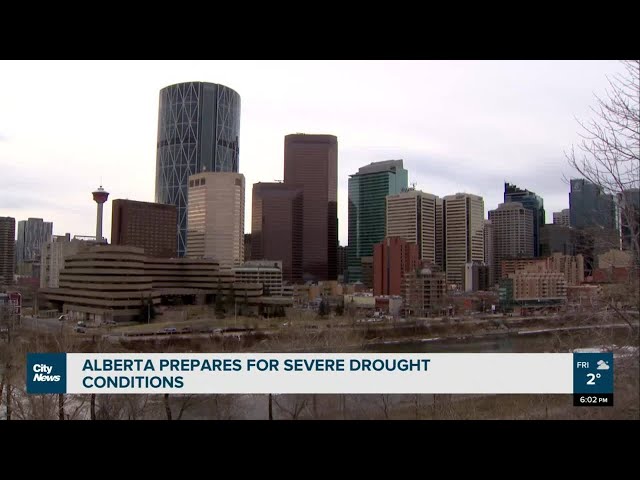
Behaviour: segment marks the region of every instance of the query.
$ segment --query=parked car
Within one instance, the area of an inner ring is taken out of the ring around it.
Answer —
[[[170,334],[177,333],[177,329],[174,327],[168,327],[163,329],[163,332],[166,333]]]
[[[87,326],[85,322],[83,321],[78,321],[77,324],[78,327],[86,328]]]
[[[108,325],[115,325],[118,323],[113,320],[105,320],[103,323],[103,324]]]
[[[187,326],[188,327],[184,327],[180,329],[181,333],[192,333],[193,331],[193,329],[192,328]]]
[[[86,333],[86,329],[80,326],[76,325],[74,328],[74,331],[77,333]]]

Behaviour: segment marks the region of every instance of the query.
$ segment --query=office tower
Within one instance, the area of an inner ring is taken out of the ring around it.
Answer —
[[[301,186],[279,183],[257,183],[253,185],[252,198],[252,217],[251,260],[260,260],[281,261],[283,278],[286,282],[297,283],[302,282],[303,236],[303,192]]]
[[[530,210],[533,215],[533,233],[532,242],[535,257],[540,256],[540,229],[545,223],[545,216],[544,203],[542,198],[534,193],[525,189],[519,189],[515,184],[504,183],[504,203],[517,202],[522,204],[524,208]]]
[[[37,268],[39,273],[39,263],[42,246],[52,238],[53,222],[45,222],[40,218],[30,218],[18,222],[18,237],[16,243],[16,264],[19,274],[24,275],[32,276],[34,271],[33,268]]]
[[[387,196],[386,206],[387,210],[386,227],[386,237],[399,237],[418,246],[418,253],[420,260],[436,263],[436,233],[437,205],[438,197],[418,190],[410,190],[393,195]]]
[[[418,254],[418,246],[414,243],[410,243],[399,237],[386,237],[382,242],[374,245],[373,278],[373,283],[374,295],[402,295],[402,283],[405,273],[416,269],[420,264]]]
[[[112,200],[111,244],[143,248],[146,256],[172,258],[177,257],[177,208],[173,205],[120,199]]]
[[[244,258],[244,214],[245,206],[244,201],[245,179],[243,174],[224,172],[207,172],[189,176],[188,202],[189,206],[188,216],[187,249],[186,256],[190,257],[211,258],[218,261],[221,269],[230,269],[241,264]]]
[[[553,212],[553,224],[557,225],[566,226],[566,227],[570,226],[570,209],[564,209],[559,212]],[[543,224],[541,227],[542,228]]]
[[[104,188],[100,185],[96,191],[92,192],[93,198],[97,205],[96,226],[96,241],[102,242],[103,238],[102,232],[103,222],[103,204],[107,201],[109,194]]]
[[[245,254],[244,260],[245,262],[251,260],[252,244],[252,234],[250,233],[245,233],[244,236],[244,256]]]
[[[225,86],[212,83],[198,82],[187,82],[168,86],[160,91],[159,104],[155,197],[157,203],[176,205],[178,218],[177,241],[178,256],[184,256],[186,249],[186,237],[188,213],[188,177],[202,172],[238,172],[239,159],[240,109],[240,97],[237,92]]]
[[[463,283],[465,292],[471,292],[488,290],[491,286],[489,280],[490,268],[486,263],[480,262],[467,262],[464,267],[464,278]]]
[[[473,261],[484,262],[484,202],[482,197],[476,195],[463,193],[443,197],[444,236],[445,242],[445,264],[447,283],[455,284],[457,289],[462,289],[465,264]]]
[[[579,232],[575,229],[559,224],[546,224],[541,228],[540,235],[541,248],[540,252],[542,257],[548,256],[554,253],[561,253],[565,255],[575,255],[578,241]]]
[[[337,214],[337,168],[338,146],[337,137],[332,135],[292,134],[285,136],[284,149],[284,183],[290,185],[300,185],[303,190],[303,249],[302,258],[303,280],[335,280],[337,276],[338,223]]]
[[[488,215],[492,225],[493,231],[493,269],[496,273],[500,271],[502,260],[513,258],[525,258],[534,256],[534,247],[531,241],[533,234],[533,214],[532,210],[527,209],[519,202],[501,203],[497,209],[489,211]]]
[[[496,266],[494,263],[494,229],[490,220],[484,220],[483,224],[484,246],[484,250],[485,264],[489,267],[488,280],[489,286],[494,286],[496,282]]]
[[[408,172],[403,167],[403,160],[389,160],[385,161],[374,162],[366,166],[359,168],[358,172],[350,176],[348,183],[348,232],[349,243],[348,258],[349,280],[353,282],[362,280],[361,267],[361,257],[373,255],[373,246],[383,240],[385,236],[386,207],[385,200],[387,195],[395,194],[407,189],[408,185]]]
[[[337,273],[338,277],[342,277],[343,281],[347,274],[347,270],[348,246],[342,246],[338,245],[337,256]]]
[[[444,225],[443,202],[442,198],[436,196],[436,205],[435,228],[435,263],[442,273],[444,268],[445,248],[444,233],[445,229]]]
[[[63,236],[53,236],[51,240],[43,245],[40,264],[40,288],[58,288],[60,272],[64,267],[64,262],[66,258],[79,253],[84,253],[97,244],[102,242],[78,240],[70,238],[70,233]]]
[[[600,187],[584,179],[571,179],[570,184],[569,202],[570,206],[570,225],[575,228],[580,229],[598,229],[604,231],[609,231],[616,230],[616,210],[613,196],[605,193]]]
[[[13,282],[15,263],[14,265],[15,255],[15,219],[11,217],[0,217],[0,285],[11,285]]]

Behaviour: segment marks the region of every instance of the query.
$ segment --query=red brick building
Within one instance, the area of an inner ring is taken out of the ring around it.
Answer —
[[[402,289],[402,281],[405,273],[415,269],[419,267],[420,263],[418,251],[418,246],[414,243],[409,243],[399,237],[388,237],[378,244],[374,245],[373,279],[374,287],[374,295],[401,295]]]

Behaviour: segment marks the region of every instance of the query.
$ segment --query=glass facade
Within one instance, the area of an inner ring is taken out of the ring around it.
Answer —
[[[178,214],[178,256],[185,256],[188,209],[188,179],[190,175],[203,172],[238,172],[239,164],[240,105],[240,94],[225,86],[211,83],[197,82],[189,82],[168,86],[160,91],[159,106],[155,202],[176,205]]]
[[[380,243],[385,237],[386,215],[386,196],[399,193],[404,189],[408,189],[408,172],[404,169],[402,160],[391,160],[372,163],[359,169],[358,173],[350,176],[348,186],[348,249],[347,253],[348,271],[348,282],[362,281],[362,275],[361,258],[372,256],[374,245]]]
[[[521,203],[525,209],[531,210],[533,214],[533,250],[535,258],[540,256],[540,229],[545,223],[545,216],[544,203],[542,198],[534,193],[525,189],[521,189],[514,185],[505,182],[504,187],[504,203],[515,202]]]
[[[572,179],[570,182],[570,192],[569,196],[570,212],[570,225],[575,228],[580,229],[595,227],[607,230],[616,230],[616,213],[615,203],[612,195],[605,194],[600,187],[584,179]]]

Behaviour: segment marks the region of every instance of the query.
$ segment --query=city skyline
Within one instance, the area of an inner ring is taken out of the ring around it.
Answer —
[[[577,118],[588,119],[594,93],[603,95],[608,76],[623,68],[615,61],[419,61],[201,62],[31,61],[23,62],[3,61],[0,95],[0,214],[21,221],[33,216],[54,222],[54,234],[91,235],[95,228],[95,209],[90,193],[101,183],[114,198],[154,201],[159,90],[180,82],[203,81],[226,85],[242,96],[240,168],[248,185],[282,179],[283,136],[298,132],[335,135],[338,139],[338,209],[340,245],[348,244],[347,187],[349,175],[372,162],[401,157],[417,189],[442,197],[463,191],[484,197],[484,217],[501,203],[504,180],[539,194],[545,201],[546,223],[552,223],[552,213],[569,207],[569,186],[562,177],[579,177],[567,165],[563,152],[579,140]],[[251,201],[245,197],[245,232],[251,231]],[[104,225],[111,224],[111,201],[105,204]]]

